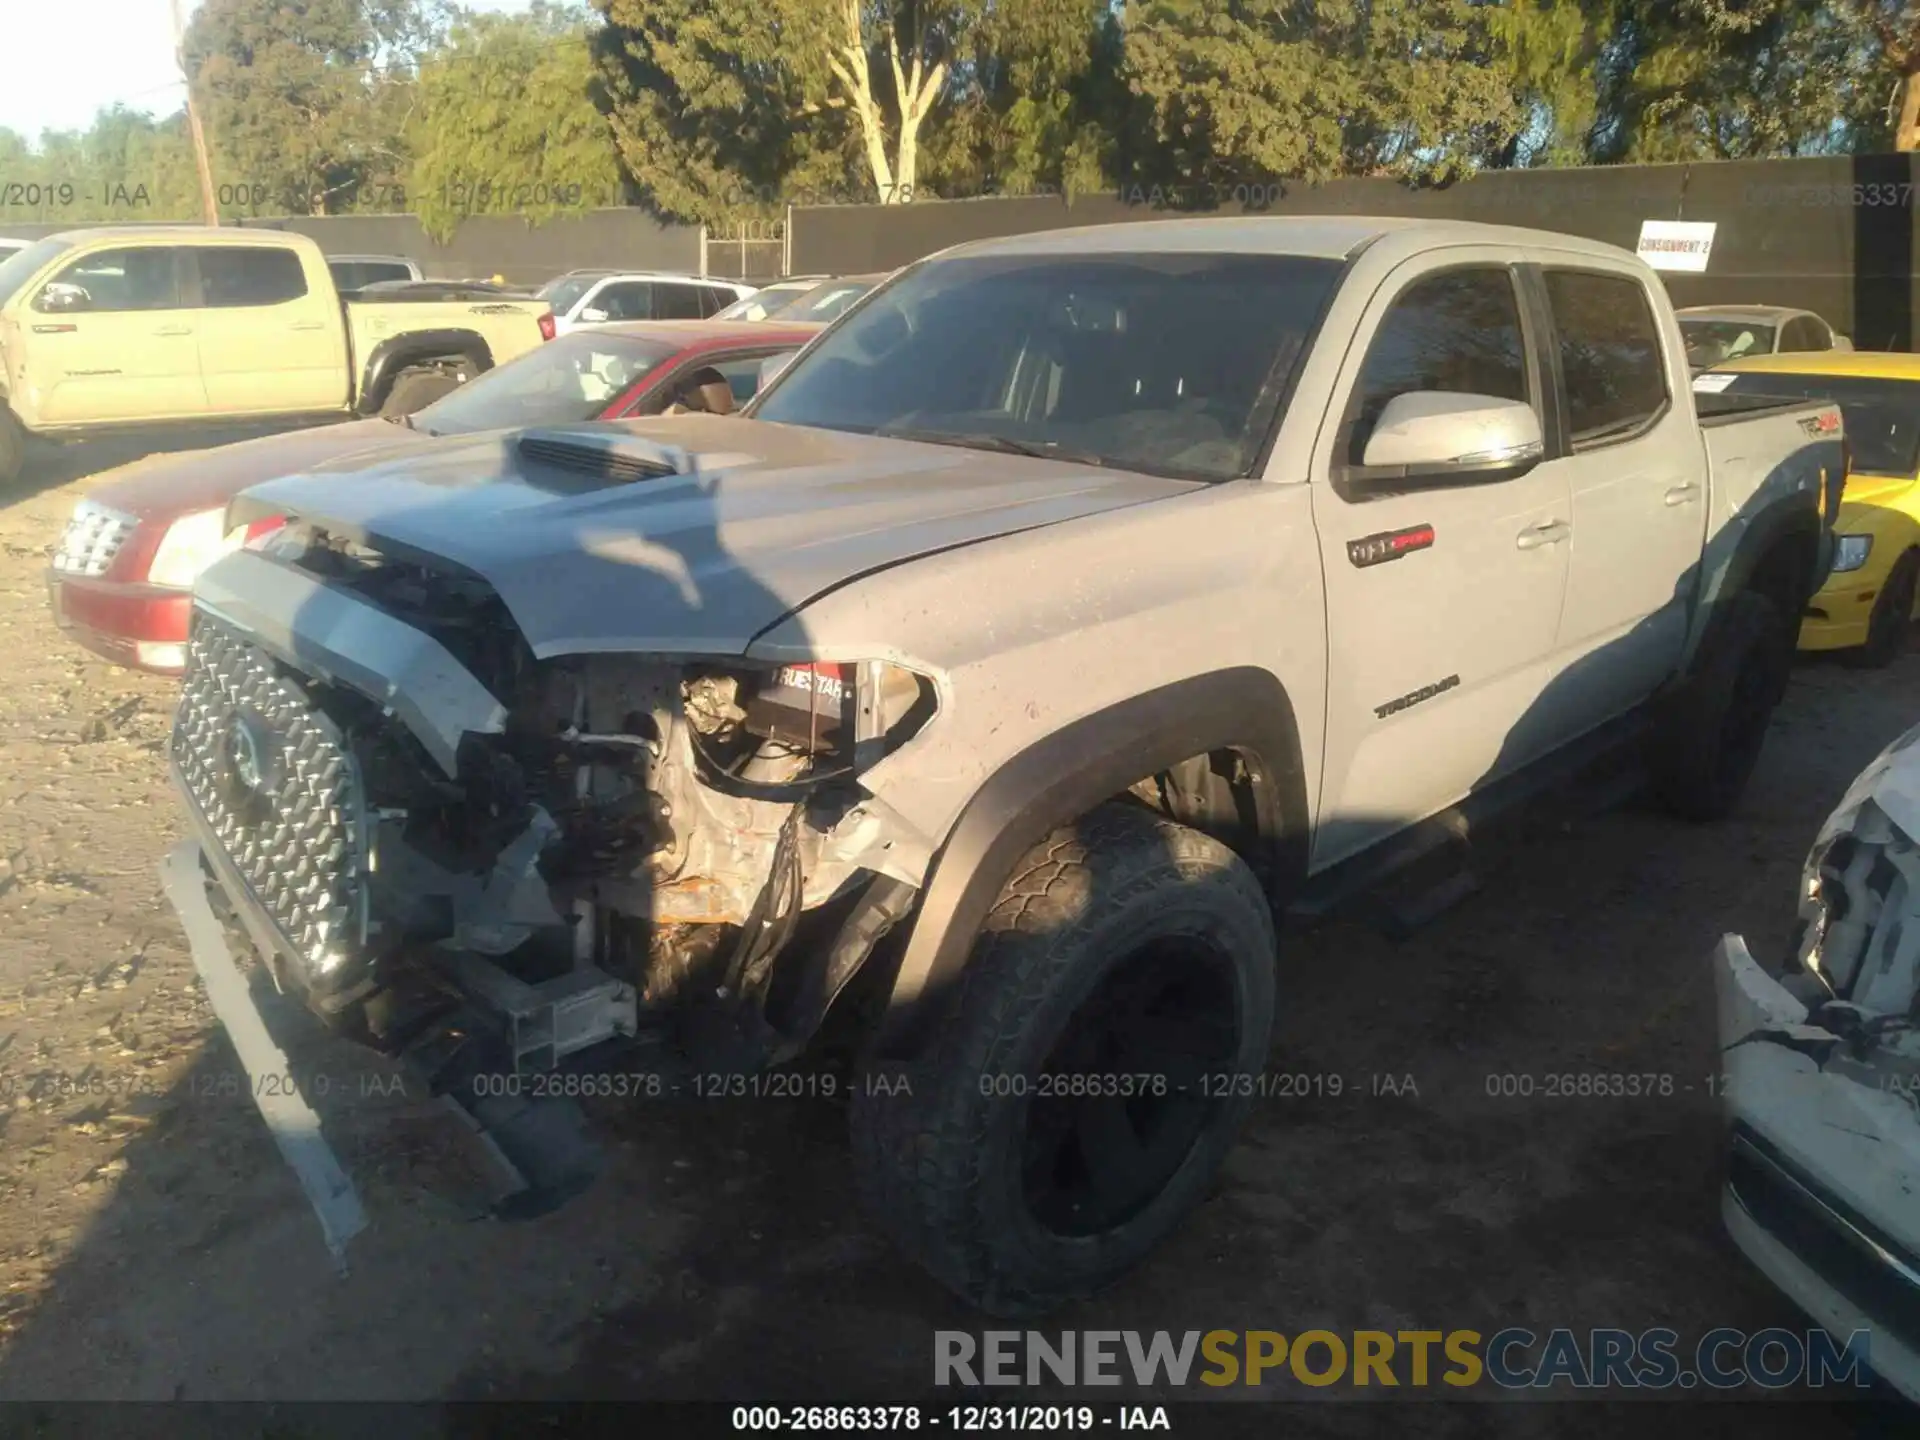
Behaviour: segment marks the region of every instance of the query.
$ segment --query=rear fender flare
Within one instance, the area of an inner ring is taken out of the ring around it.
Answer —
[[[1262,669],[1237,666],[1150,690],[1080,719],[1034,743],[1001,766],[970,799],[935,859],[913,918],[873,1047],[881,1059],[906,1059],[919,1052],[942,1013],[988,915],[1020,857],[1052,831],[1148,777],[1208,752],[1234,751],[1246,762],[1253,791],[1258,853],[1246,855],[1279,909],[1303,880],[1309,847],[1305,771],[1293,706],[1280,680]]]
[[[365,364],[356,409],[363,415],[376,414],[384,403],[400,373],[412,366],[428,360],[458,357],[472,362],[480,373],[493,368],[491,349],[484,337],[476,331],[461,327],[409,332],[380,341],[368,356]]]
[[[1757,575],[1785,547],[1798,552],[1802,563],[1801,586],[1804,592],[1787,618],[1797,629],[1800,610],[1826,581],[1821,567],[1831,564],[1831,550],[1814,496],[1798,495],[1780,498],[1742,522],[1743,530],[1723,564],[1707,575],[1698,612],[1691,629],[1682,673],[1690,673],[1715,640],[1729,599],[1749,589]]]

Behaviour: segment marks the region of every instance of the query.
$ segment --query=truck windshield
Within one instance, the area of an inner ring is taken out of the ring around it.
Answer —
[[[1749,355],[1774,353],[1775,327],[1751,321],[1722,321],[1682,318],[1680,324],[1691,368],[1707,368]]]
[[[600,418],[612,403],[637,382],[678,352],[668,344],[591,330],[559,338],[478,376],[439,400],[413,413],[413,427],[435,437],[530,425],[574,423]]]
[[[31,244],[0,261],[0,308],[12,300],[19,289],[48,262],[70,248],[73,242],[63,239],[47,238]]]
[[[1736,373],[1723,392],[1836,402],[1842,411],[1844,434],[1852,450],[1854,472],[1906,477],[1920,469],[1920,381],[1755,371]]]
[[[1224,480],[1249,474],[1341,270],[1331,258],[1169,252],[1122,255],[1011,255],[935,260],[910,268],[843,318],[772,385],[753,413],[762,420],[1014,452],[1199,480]]]

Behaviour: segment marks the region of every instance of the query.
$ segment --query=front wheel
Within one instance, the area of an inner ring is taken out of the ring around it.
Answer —
[[[1274,1016],[1276,941],[1270,909],[1255,876],[1225,845],[1143,810],[1111,805],[1057,831],[1023,858],[984,925],[948,1015],[926,1054],[893,1072],[871,1075],[855,1095],[851,1117],[856,1176],[867,1213],[905,1252],[963,1298],[992,1315],[1029,1315],[1096,1292],[1133,1267],[1199,1203],[1246,1116],[1251,1081],[1265,1067]]]

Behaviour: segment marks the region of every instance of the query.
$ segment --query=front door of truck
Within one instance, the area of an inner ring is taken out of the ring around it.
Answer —
[[[1690,403],[1675,398],[1687,375],[1677,350],[1669,360],[1652,297],[1634,270],[1587,257],[1556,256],[1544,251],[1537,289],[1554,331],[1547,351],[1559,381],[1565,470],[1571,491],[1570,573],[1546,706],[1557,713],[1556,727],[1576,732],[1600,724],[1642,702],[1678,665],[1686,642],[1695,580],[1705,538],[1709,493],[1706,456]]]
[[[1381,408],[1397,395],[1425,390],[1476,394],[1531,403],[1547,428],[1546,375],[1518,274],[1504,253],[1465,248],[1409,262],[1382,285],[1353,339],[1316,452],[1313,502],[1327,596],[1329,663],[1326,746],[1313,860],[1316,870],[1345,858],[1442,809],[1552,747],[1533,713],[1547,677],[1569,571],[1566,536],[1570,499],[1566,473],[1552,456],[1513,478],[1475,483],[1428,481],[1393,494],[1354,487],[1342,477],[1359,459]]]
[[[59,270],[30,301],[23,319],[28,349],[26,367],[33,423],[51,428],[119,422],[189,418],[204,413],[206,402],[196,341],[198,316],[184,291],[184,251],[178,246],[148,245],[95,250]]]

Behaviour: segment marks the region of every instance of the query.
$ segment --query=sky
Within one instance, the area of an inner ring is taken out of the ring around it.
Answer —
[[[4,83],[0,83],[0,125],[36,141],[42,129],[75,130],[87,128],[97,111],[118,102],[163,116],[180,108],[184,91],[174,59],[170,0],[3,0],[6,63]],[[527,8],[528,0],[463,0],[469,9],[515,12]],[[183,18],[189,19],[199,0],[180,0]]]

